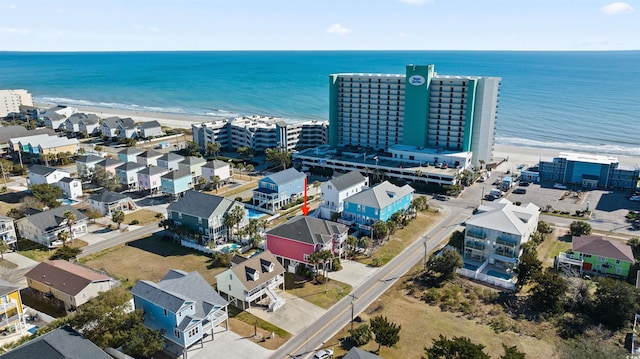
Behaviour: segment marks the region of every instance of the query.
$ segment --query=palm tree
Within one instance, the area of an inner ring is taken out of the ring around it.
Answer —
[[[212,187],[215,188],[216,192],[217,193],[218,193],[218,189],[221,183],[221,179],[220,176],[216,175],[210,177]]]
[[[120,229],[120,226],[123,221],[124,221],[125,215],[123,211],[122,211],[119,210],[112,213],[112,221],[118,224],[118,229]]]
[[[236,226],[239,232],[239,225],[244,217],[245,213],[244,207],[240,205],[236,205],[229,211],[225,215],[223,221],[224,224],[227,228],[230,234],[229,238],[231,241],[233,234],[232,227]]]
[[[73,226],[76,222],[77,218],[74,212],[70,211],[65,211],[62,217],[66,220],[70,238],[73,246],[74,243]]]
[[[351,255],[353,255],[354,250],[358,243],[358,238],[352,235],[348,235],[347,239],[346,240],[348,246],[351,252]]]
[[[10,248],[9,244],[8,244],[3,240],[0,239],[0,258],[3,262],[4,260],[4,253],[8,252]]]
[[[242,173],[245,168],[244,164],[240,163],[238,163],[237,166],[236,166],[240,173],[240,177],[238,178],[242,178]]]
[[[359,246],[366,249],[370,247],[372,242],[370,237],[366,236],[364,236],[359,239]]]
[[[69,234],[67,231],[61,231],[57,233],[57,237],[62,243],[64,247],[67,240],[69,235]]]
[[[248,164],[245,166],[245,170],[248,172],[252,172],[255,168],[254,165],[250,164]]]

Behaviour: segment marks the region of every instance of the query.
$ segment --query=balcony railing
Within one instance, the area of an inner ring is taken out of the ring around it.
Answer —
[[[497,238],[496,240],[496,244],[512,247],[516,247],[518,244],[517,242],[503,238]]]
[[[252,291],[247,293],[244,300],[247,302],[251,302],[264,294],[264,289],[268,287],[272,288],[282,284],[284,281],[284,276],[279,275],[264,283],[258,287],[253,289]]]
[[[510,258],[517,258],[518,256],[518,254],[513,251],[509,251],[498,249],[497,249],[493,252],[496,254],[503,257]]]
[[[480,239],[486,239],[486,233],[470,231],[465,232],[466,236],[475,238]]]
[[[485,244],[480,242],[468,241],[466,242],[465,243],[465,248],[467,248],[479,250],[484,250],[485,248]]]

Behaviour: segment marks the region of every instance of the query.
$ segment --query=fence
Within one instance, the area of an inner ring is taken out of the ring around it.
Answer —
[[[480,281],[494,286],[511,290],[515,290],[515,283],[499,278],[484,274],[477,271],[472,271],[468,269],[464,268],[460,268],[455,271],[459,274],[465,277]]]

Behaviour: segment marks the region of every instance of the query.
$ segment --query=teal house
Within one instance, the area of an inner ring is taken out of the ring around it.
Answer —
[[[636,262],[631,247],[618,241],[597,236],[576,236],[572,238],[572,250],[567,253],[561,253],[557,258],[557,267],[560,269],[570,269],[597,274],[614,275],[624,277],[628,277],[631,266]]]
[[[370,226],[377,221],[386,221],[396,212],[409,209],[411,202],[414,189],[408,185],[401,187],[396,186],[389,182],[385,181],[373,187],[358,193],[349,197],[344,200],[344,208],[342,215],[341,222],[366,231],[370,231]]]
[[[193,183],[192,176],[190,172],[184,171],[178,170],[180,171],[173,171],[166,174],[161,177],[161,189],[162,193],[170,195],[177,197],[179,196],[193,187]]]

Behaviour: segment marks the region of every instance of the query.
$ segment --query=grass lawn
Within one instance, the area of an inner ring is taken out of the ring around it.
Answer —
[[[419,212],[414,220],[413,220],[405,227],[396,231],[387,242],[375,250],[372,257],[359,256],[354,259],[368,265],[372,265],[374,258],[379,258],[382,262],[383,265],[387,263],[412,243],[431,226],[436,222],[437,217],[442,214],[430,210],[425,212]]]
[[[138,225],[144,225],[160,220],[155,217],[159,212],[152,211],[147,209],[140,209],[136,211],[125,215],[124,224],[130,224],[134,220],[138,220]]]
[[[572,248],[571,237],[562,230],[555,229],[552,233],[547,235],[547,239],[539,245],[537,250],[539,259],[543,262],[543,267],[553,267],[554,263],[554,257],[558,255],[561,252],[565,252]]]
[[[197,271],[212,285],[216,283],[215,276],[227,268],[210,268],[210,257],[204,254],[188,248],[183,247],[176,243],[169,241],[164,241],[160,236],[148,236],[88,256],[81,259],[84,264],[96,269],[103,269],[112,275],[122,279],[125,286],[132,287],[139,278],[155,282],[159,282],[170,269],[178,269],[188,272]]]
[[[247,338],[253,338],[256,332],[263,338],[268,338],[273,332],[276,337],[264,341],[256,340],[256,343],[269,350],[274,350],[278,348],[289,339],[291,338],[291,334],[284,330],[249,313],[241,310],[231,305],[228,306],[230,321],[230,329],[235,333]]]
[[[24,256],[36,261],[41,262],[48,260],[50,256],[54,254],[55,249],[49,249],[37,243],[24,239],[22,239],[17,242],[18,253]],[[67,241],[66,244],[69,246],[77,248],[81,248],[88,245],[88,243],[80,239],[75,239],[73,242],[73,246],[71,241]]]
[[[310,280],[306,278],[298,276],[292,273],[285,273],[285,290],[294,295],[325,309],[328,309],[337,302],[351,292],[352,288],[350,285],[330,279],[327,284],[328,291],[325,293],[325,283],[323,279],[320,284],[315,284]]]
[[[461,313],[443,311],[437,306],[428,305],[422,300],[406,294],[404,281],[399,281],[360,315],[364,322],[378,315],[386,316],[390,321],[401,325],[400,341],[392,348],[382,347],[378,355],[387,359],[421,358],[425,356],[424,347],[431,347],[433,339],[437,339],[441,334],[449,338],[456,336],[464,336],[469,338],[475,343],[486,345],[485,351],[493,358],[498,358],[504,354],[501,343],[511,346],[516,346],[531,358],[557,358],[555,330],[550,324],[542,322],[536,332],[536,337],[519,334],[509,331],[497,333],[490,325],[484,324],[478,319],[469,318]],[[334,348],[336,357],[344,355],[351,347],[343,348],[339,342],[340,338],[348,337],[349,324],[326,343],[326,346]],[[376,342],[372,340],[360,349],[374,351],[378,348]],[[422,265],[418,265],[409,273],[415,273]],[[362,323],[354,323],[355,329]]]

